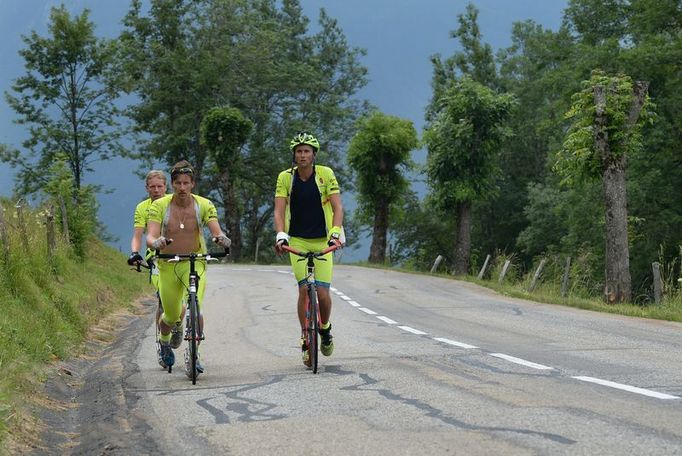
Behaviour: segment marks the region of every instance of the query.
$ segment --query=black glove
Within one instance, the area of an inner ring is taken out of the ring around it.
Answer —
[[[131,266],[135,265],[144,261],[143,257],[138,253],[140,252],[132,252],[129,257],[127,261],[128,265],[132,265]]]

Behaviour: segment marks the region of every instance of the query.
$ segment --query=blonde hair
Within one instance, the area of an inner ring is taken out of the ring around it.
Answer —
[[[164,171],[158,170],[152,170],[147,173],[145,180],[145,184],[148,185],[150,179],[155,178],[159,178],[163,180],[164,184],[166,184],[166,176]]]

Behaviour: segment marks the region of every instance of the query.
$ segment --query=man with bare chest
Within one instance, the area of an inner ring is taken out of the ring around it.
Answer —
[[[202,228],[207,227],[216,243],[223,247],[229,247],[231,242],[223,232],[218,222],[216,208],[209,199],[190,193],[194,187],[194,170],[188,162],[183,160],[174,165],[171,171],[171,182],[174,193],[161,198],[153,202],[149,210],[147,245],[165,254],[180,253],[206,253],[207,250]],[[188,262],[172,263],[159,260],[159,289],[164,310],[159,323],[160,331],[159,342],[160,356],[166,366],[172,366],[176,359],[170,344],[171,330],[174,325],[181,324],[181,318],[189,275],[189,266]],[[201,310],[206,283],[204,276],[206,265],[204,261],[198,261],[196,267],[200,278],[197,292],[200,312],[199,323],[203,332],[203,316]],[[201,373],[205,370],[197,359],[197,373]]]

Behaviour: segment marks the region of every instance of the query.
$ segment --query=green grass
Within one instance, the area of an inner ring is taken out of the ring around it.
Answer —
[[[148,290],[147,275],[130,272],[123,255],[99,242],[90,242],[87,246],[88,256],[84,259],[78,258],[67,244],[59,243],[53,257],[48,259],[43,225],[34,224],[35,232],[28,232],[29,252],[25,251],[16,224],[9,224],[9,258],[4,262],[4,247],[0,241],[3,257],[0,261],[0,300],[2,307],[0,314],[0,426],[0,454],[11,452],[16,443],[29,442],[37,436],[31,429],[36,420],[30,415],[31,405],[40,399],[44,382],[50,370],[51,363],[82,353],[89,329],[103,317],[116,310],[127,307],[142,293]],[[6,218],[11,208],[5,212]]]
[[[661,304],[640,305],[636,304],[608,304],[598,297],[589,296],[589,293],[579,288],[575,289],[566,297],[562,297],[559,286],[552,283],[540,282],[532,294],[527,291],[530,281],[529,277],[518,277],[510,276],[515,280],[511,282],[506,280],[501,285],[495,280],[481,280],[474,276],[454,276],[444,273],[431,274],[427,272],[403,268],[399,268],[362,262],[354,263],[359,266],[381,269],[388,269],[411,273],[435,276],[466,281],[491,289],[502,295],[543,303],[560,305],[601,312],[636,317],[662,320],[682,322],[682,288],[674,289],[668,293]],[[491,276],[496,277],[500,274],[494,272]]]

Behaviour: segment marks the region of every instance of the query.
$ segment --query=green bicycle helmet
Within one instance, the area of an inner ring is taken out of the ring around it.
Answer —
[[[304,144],[308,145],[313,148],[316,153],[319,149],[319,141],[311,134],[307,132],[299,132],[290,142],[290,148],[293,153],[295,149],[298,145]]]

